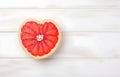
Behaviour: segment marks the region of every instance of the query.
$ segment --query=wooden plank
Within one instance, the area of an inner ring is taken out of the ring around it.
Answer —
[[[61,45],[60,47],[53,56],[50,57],[57,58],[120,58],[120,46],[119,48],[120,44],[120,33],[112,32],[113,33],[109,32],[102,32],[104,33],[100,32],[63,32],[63,36]],[[7,58],[5,57],[12,58],[20,58],[18,57],[22,58],[27,57],[29,56],[24,52],[23,51],[20,46],[18,40],[18,34],[13,32],[14,33],[0,33],[0,57],[3,58]]]
[[[118,77],[120,76],[119,70],[120,72],[120,59],[49,59],[38,61],[37,61],[30,59],[0,59],[0,76],[3,77],[25,77],[23,76],[32,77],[40,77],[38,76],[47,77],[57,77],[55,76],[60,77],[81,77],[79,76],[84,77],[115,77],[113,76]]]
[[[25,20],[29,18],[35,18],[41,20],[48,18],[46,19],[52,19],[56,21],[59,24],[62,31],[120,31],[120,21],[119,23],[120,17],[120,10],[118,9],[0,9],[0,31],[17,31],[19,27],[20,24]]]
[[[0,8],[115,8],[113,7],[118,8],[120,7],[119,2],[120,4],[120,1],[118,0],[56,0],[58,1],[54,0],[55,1],[46,0],[42,1],[44,0],[0,0]]]

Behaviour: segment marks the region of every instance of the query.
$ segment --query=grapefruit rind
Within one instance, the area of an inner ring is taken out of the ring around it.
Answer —
[[[18,37],[21,48],[30,56],[33,58],[38,60],[47,58],[48,57],[54,53],[56,51],[60,44],[61,40],[61,31],[57,23],[54,21],[50,19],[45,19],[41,21],[39,21],[35,19],[31,18],[33,19],[28,19],[23,22],[20,26],[18,34]],[[53,22],[51,23],[55,24],[56,28],[57,28],[59,33],[58,38],[58,40],[54,48],[52,49],[51,50],[49,53],[42,56],[34,56],[23,46],[22,41],[20,36],[21,32],[21,29],[26,22],[28,22],[29,21],[34,21],[38,23],[39,24],[44,24],[46,22]]]

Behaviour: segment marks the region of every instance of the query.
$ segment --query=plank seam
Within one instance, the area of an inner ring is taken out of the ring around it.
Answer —
[[[83,7],[85,8],[82,7],[80,8],[0,8],[1,9],[12,9],[10,10],[15,9],[26,9],[24,10],[29,9],[37,9],[35,10],[43,9],[47,9],[45,10],[50,9],[62,9],[60,10],[65,9],[120,9],[120,7],[107,7],[101,8],[95,7],[97,8],[93,7]]]
[[[49,59],[120,59],[120,57],[56,57],[54,58],[46,58]],[[28,57],[0,57],[0,59],[32,59],[34,58]]]
[[[74,33],[72,34],[79,33],[77,34],[82,33],[120,33],[120,31],[62,31],[62,33],[69,34],[70,33]],[[18,33],[18,31],[0,31],[0,33]]]

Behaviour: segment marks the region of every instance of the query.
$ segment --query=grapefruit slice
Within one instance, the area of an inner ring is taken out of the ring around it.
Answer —
[[[61,34],[60,30],[58,26],[54,21],[49,19],[41,21],[40,21],[33,19],[28,19],[30,20],[26,20],[21,26],[19,30],[19,40],[20,44],[25,52],[27,52],[27,54],[28,54],[32,57],[36,59],[42,59],[46,58],[54,52],[55,52],[55,51],[59,44],[61,39]]]

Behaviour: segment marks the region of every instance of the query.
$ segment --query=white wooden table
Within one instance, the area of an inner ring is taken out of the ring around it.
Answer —
[[[4,0],[0,0],[0,77],[120,77],[120,0],[55,0]],[[62,31],[63,35],[61,46],[61,47],[56,51],[57,52],[47,59],[39,61],[33,59],[26,54],[24,52],[21,48],[18,41],[18,30],[19,26],[24,20],[30,18],[35,18],[41,20],[48,18],[54,20],[59,24]]]

